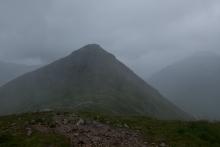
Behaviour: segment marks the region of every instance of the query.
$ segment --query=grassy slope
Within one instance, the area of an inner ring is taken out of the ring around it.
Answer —
[[[203,121],[197,122],[191,122],[169,121],[161,121],[149,118],[143,117],[125,117],[119,116],[105,115],[94,113],[79,112],[78,114],[85,119],[90,119],[95,120],[112,125],[116,127],[123,127],[128,125],[130,129],[137,130],[141,132],[146,138],[147,142],[156,142],[154,143],[164,142],[171,146],[186,147],[195,146],[199,146],[220,147],[220,123],[211,123]],[[34,131],[32,135],[28,137],[26,134],[25,129],[26,122],[29,122],[33,119],[38,120],[44,123],[51,123],[51,119],[54,113],[28,113],[30,114],[15,115],[0,117],[0,147],[11,146],[21,146],[23,147],[28,146],[32,146],[41,147],[47,145],[60,146],[64,147],[69,146],[68,139],[64,138],[64,137],[57,134],[42,134],[38,132]],[[16,125],[12,126],[13,123],[16,123]]]
[[[69,140],[63,136],[62,136],[58,134],[47,134],[38,132],[33,130],[33,133],[29,136],[27,136],[27,132],[25,128],[27,128],[27,123],[34,119],[40,122],[49,123],[50,123],[52,115],[48,113],[49,114],[41,113],[38,113],[34,114],[29,114],[17,115],[5,116],[0,118],[0,146],[3,147],[43,147],[47,146],[60,147],[68,147],[69,145]]]

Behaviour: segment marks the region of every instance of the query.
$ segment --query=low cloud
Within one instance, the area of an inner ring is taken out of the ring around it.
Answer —
[[[78,48],[89,43],[99,43],[107,50],[113,53],[120,59],[130,66],[140,75],[149,75],[155,71],[197,51],[201,51],[206,50],[215,52],[219,51],[220,44],[219,40],[220,36],[220,1],[216,0],[209,1],[205,0],[187,0],[183,1],[177,0],[136,0],[95,0],[91,1],[85,0],[36,0],[21,0],[17,1],[11,0],[1,0],[0,5],[0,60],[24,63],[38,64],[47,63],[66,55]]]

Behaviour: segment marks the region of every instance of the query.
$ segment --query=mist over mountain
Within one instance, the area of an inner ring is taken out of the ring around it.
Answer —
[[[6,114],[18,112],[34,111],[47,108],[52,109],[81,110],[85,110],[105,112],[116,114],[139,115],[143,115],[155,117],[162,119],[186,119],[190,118],[188,115],[164,98],[154,89],[146,83],[111,54],[107,52],[98,45],[94,44],[90,44],[74,52],[68,56],[52,63],[31,73],[28,73],[12,81],[0,88],[0,110],[1,114]]]
[[[220,105],[220,56],[214,53],[210,52],[200,52],[192,56],[170,66],[166,68],[155,74],[149,79],[147,81],[160,91],[164,95],[170,100],[176,104],[189,113],[191,113],[195,116],[200,119],[220,119],[219,105]]]
[[[37,68],[39,66],[30,66],[18,64],[13,63],[9,63],[1,61],[0,62],[0,86],[1,86],[6,83],[15,78],[25,73],[33,70]]]

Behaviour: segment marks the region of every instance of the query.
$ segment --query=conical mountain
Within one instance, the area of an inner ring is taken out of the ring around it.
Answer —
[[[188,118],[188,116],[164,98],[154,89],[137,76],[137,75],[119,61],[111,54],[107,52],[98,45],[94,44],[90,44],[74,52],[68,56],[33,72],[26,74],[12,81],[0,88],[0,110],[1,114],[6,114],[10,113],[32,111],[42,109],[58,109],[81,110],[99,111],[117,114],[138,115],[145,115],[165,119],[183,119]]]

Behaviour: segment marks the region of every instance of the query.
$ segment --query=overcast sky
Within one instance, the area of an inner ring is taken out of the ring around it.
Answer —
[[[42,64],[47,63],[64,56],[85,45],[91,43],[97,43],[110,52],[111,52],[142,76],[147,76],[163,67],[168,65],[197,51],[201,51],[206,50],[216,52],[220,50],[220,0],[0,0],[0,60],[30,64]]]

